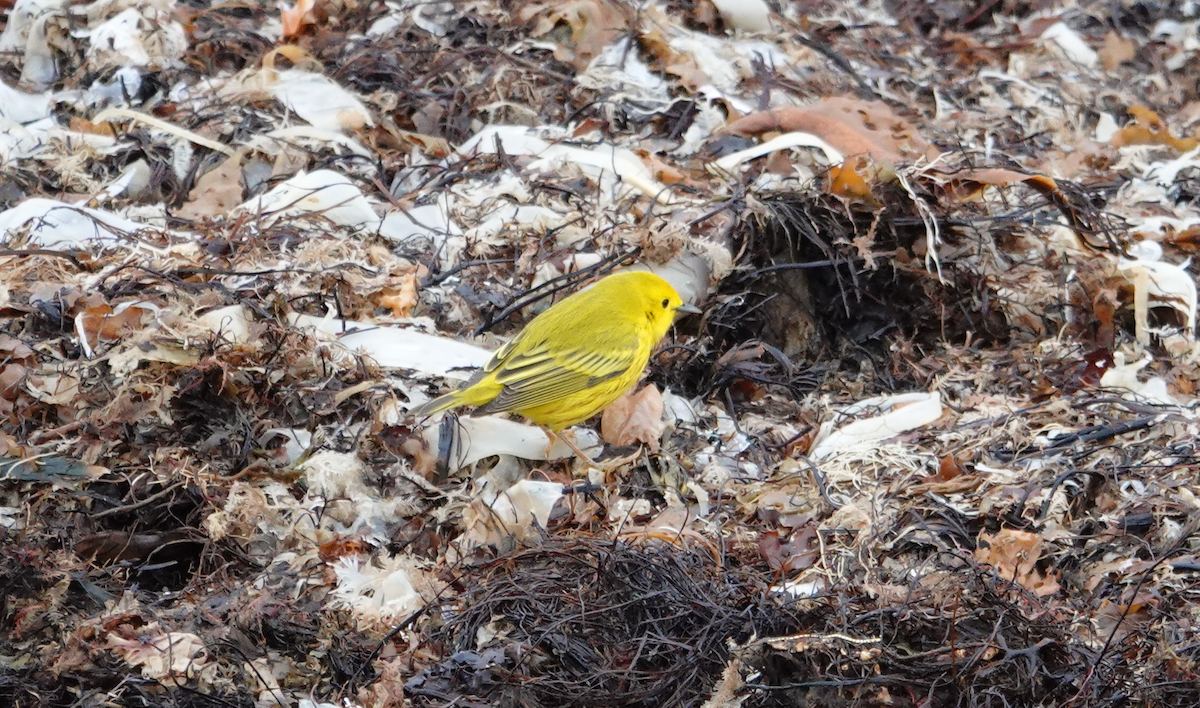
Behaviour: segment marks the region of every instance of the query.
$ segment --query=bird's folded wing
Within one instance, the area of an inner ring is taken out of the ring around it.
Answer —
[[[497,412],[526,409],[545,404],[586,389],[626,373],[636,363],[637,343],[632,338],[627,346],[606,347],[602,352],[593,348],[551,352],[543,347],[513,355],[496,367],[495,380],[504,387],[496,398],[478,410],[482,412]]]

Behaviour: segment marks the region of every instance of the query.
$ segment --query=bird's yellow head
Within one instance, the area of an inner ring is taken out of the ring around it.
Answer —
[[[659,276],[648,272],[635,271],[622,273],[604,279],[596,287],[605,284],[617,291],[622,292],[624,300],[629,303],[629,308],[644,311],[648,325],[647,329],[652,333],[651,341],[656,342],[664,336],[679,312],[699,312],[696,308],[685,304],[672,285]]]

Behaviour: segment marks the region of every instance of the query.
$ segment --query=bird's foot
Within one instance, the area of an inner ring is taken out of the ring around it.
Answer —
[[[580,459],[589,467],[606,473],[619,468],[635,459],[639,453],[603,462],[599,462],[593,459],[579,447],[573,435],[566,431],[556,433],[547,428],[543,427],[549,438],[546,455],[549,459],[552,455],[552,451],[556,443],[561,440]]]

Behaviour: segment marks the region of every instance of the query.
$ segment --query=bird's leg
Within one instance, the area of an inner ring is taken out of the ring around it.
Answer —
[[[545,426],[540,426],[547,435],[549,440],[546,450],[546,456],[548,460],[551,456],[552,450],[556,442],[560,440],[565,444],[580,458],[588,465],[596,466],[589,456],[582,451],[575,443],[572,437],[561,432],[557,433]]]
[[[546,455],[549,459],[556,441],[560,440],[565,444],[589,467],[601,471],[606,474],[623,466],[633,461],[641,454],[640,450],[632,455],[601,463],[592,459],[577,446],[572,436],[562,433],[556,433],[544,426],[540,426],[549,438]]]

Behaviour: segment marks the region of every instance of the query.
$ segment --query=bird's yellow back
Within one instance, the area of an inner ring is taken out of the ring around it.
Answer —
[[[657,342],[665,335],[683,302],[672,286],[659,276],[645,272],[625,272],[606,277],[591,287],[567,297],[532,320],[513,340],[501,348],[466,387],[419,407],[414,413],[421,416],[458,405],[476,405],[481,413],[516,411],[534,422],[557,431],[594,415],[630,388],[641,375]]]

